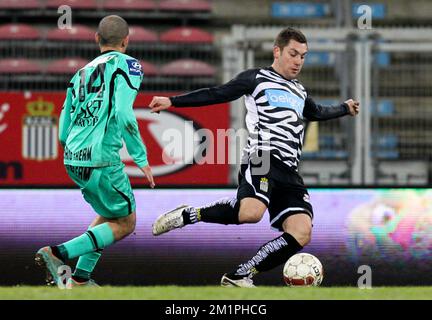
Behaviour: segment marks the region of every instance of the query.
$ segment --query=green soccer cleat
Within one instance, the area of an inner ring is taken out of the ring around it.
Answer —
[[[83,282],[79,282],[75,280],[72,277],[68,279],[66,286],[66,288],[71,289],[75,288],[94,287],[100,287],[95,281],[91,279],[87,281]]]
[[[59,267],[63,266],[65,263],[54,255],[50,247],[46,246],[38,250],[35,256],[35,261],[36,265],[42,268],[45,268],[46,272],[46,281],[48,285],[54,285],[58,283],[59,277],[58,271]]]

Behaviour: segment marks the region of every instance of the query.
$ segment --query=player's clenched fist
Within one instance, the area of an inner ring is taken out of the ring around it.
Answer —
[[[351,116],[354,116],[358,114],[359,112],[360,107],[360,103],[359,102],[352,99],[350,99],[343,102],[347,104],[349,108],[349,112]]]
[[[149,103],[149,108],[151,108],[151,111],[152,113],[159,112],[162,110],[168,109],[172,105],[171,100],[167,97],[154,96],[152,100],[150,104]]]

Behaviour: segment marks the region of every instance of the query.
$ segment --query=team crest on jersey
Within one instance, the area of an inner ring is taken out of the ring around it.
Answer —
[[[134,75],[141,76],[142,74],[142,68],[140,64],[137,60],[133,59],[128,59],[125,61],[127,61],[129,73],[130,75]]]
[[[261,177],[260,184],[260,190],[264,192],[267,192],[268,190],[268,179],[264,177],[262,179]]]

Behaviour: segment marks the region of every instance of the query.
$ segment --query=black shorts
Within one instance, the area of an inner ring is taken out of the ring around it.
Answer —
[[[306,213],[313,219],[313,209],[310,201],[308,192],[304,184],[302,179],[296,171],[292,169],[283,168],[281,165],[271,164],[269,172],[263,175],[256,174],[252,174],[254,165],[250,162],[247,164],[242,164],[239,174],[239,186],[237,192],[237,198],[239,201],[244,198],[249,197],[256,198],[265,204],[269,211],[271,227],[282,232],[282,225],[285,219],[289,216],[300,213]]]

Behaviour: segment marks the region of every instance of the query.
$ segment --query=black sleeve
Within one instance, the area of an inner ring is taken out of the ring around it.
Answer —
[[[171,97],[170,98],[172,105],[176,107],[194,107],[203,106],[227,102],[235,100],[246,94],[251,94],[255,88],[254,84],[256,75],[259,69],[251,69],[242,72],[233,79],[225,84],[219,86],[208,88],[199,89],[185,94]]]
[[[311,98],[307,96],[305,103],[303,111],[303,115],[307,120],[314,121],[319,121],[332,119],[344,116],[349,114],[349,106],[345,103],[335,106],[323,106],[318,104]]]

